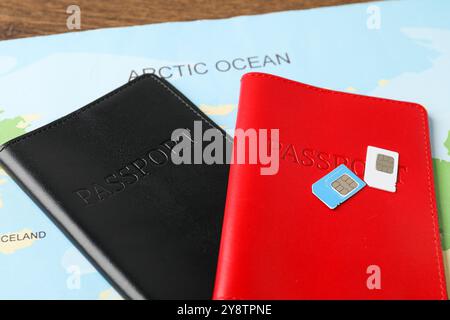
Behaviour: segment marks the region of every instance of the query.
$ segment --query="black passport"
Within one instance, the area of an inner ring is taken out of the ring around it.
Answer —
[[[145,75],[134,80],[71,114],[8,142],[0,149],[0,164],[126,299],[208,299],[212,297],[228,177],[228,167],[226,163],[175,164],[170,157],[179,141],[171,137],[174,129],[194,130],[194,123],[200,121],[203,129],[215,128],[229,145],[227,134],[170,84],[154,75]]]

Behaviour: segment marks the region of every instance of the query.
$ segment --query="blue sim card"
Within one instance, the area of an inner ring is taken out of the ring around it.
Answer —
[[[366,186],[365,182],[356,176],[352,171],[342,164],[312,185],[312,193],[315,195],[331,209],[335,209],[339,205],[351,197]]]

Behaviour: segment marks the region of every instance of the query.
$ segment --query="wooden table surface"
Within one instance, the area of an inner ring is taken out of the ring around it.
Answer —
[[[72,4],[79,5],[81,13],[81,30],[85,30],[106,27],[137,25],[170,21],[183,21],[203,19],[225,18],[240,15],[250,15],[278,11],[336,5],[348,3],[365,2],[369,0],[146,0],[111,0],[107,1],[79,0],[66,1],[60,0],[0,0],[0,40],[68,32],[74,32],[67,29],[66,21],[69,16],[66,12],[67,7]]]

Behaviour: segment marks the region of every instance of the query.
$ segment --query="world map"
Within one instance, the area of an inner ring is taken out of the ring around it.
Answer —
[[[447,269],[450,261],[450,89],[450,0],[404,0],[380,2],[207,21],[172,23],[81,32],[0,42],[0,144],[21,135],[73,111],[143,73],[160,72],[217,123],[232,135],[238,109],[239,79],[245,72],[258,71],[271,73],[314,85],[342,91],[416,102],[425,106],[429,115],[437,201],[444,256]],[[0,299],[122,299],[112,287],[12,180],[4,171],[0,171]],[[273,112],[283,112],[282,106],[274,106]],[[197,72],[188,70],[197,64]],[[270,60],[277,63],[263,63]]]

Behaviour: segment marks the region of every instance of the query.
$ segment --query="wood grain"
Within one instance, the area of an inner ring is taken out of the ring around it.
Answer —
[[[0,40],[68,32],[66,25],[67,14],[65,9],[72,4],[77,4],[81,9],[81,30],[121,26],[137,25],[171,21],[186,21],[190,20],[223,18],[240,15],[250,15],[278,11],[318,7],[360,2],[365,2],[369,0],[151,0],[147,1],[141,0],[119,0],[99,1],[77,0],[73,1],[52,0],[48,1],[40,0],[1,0],[0,5]]]

